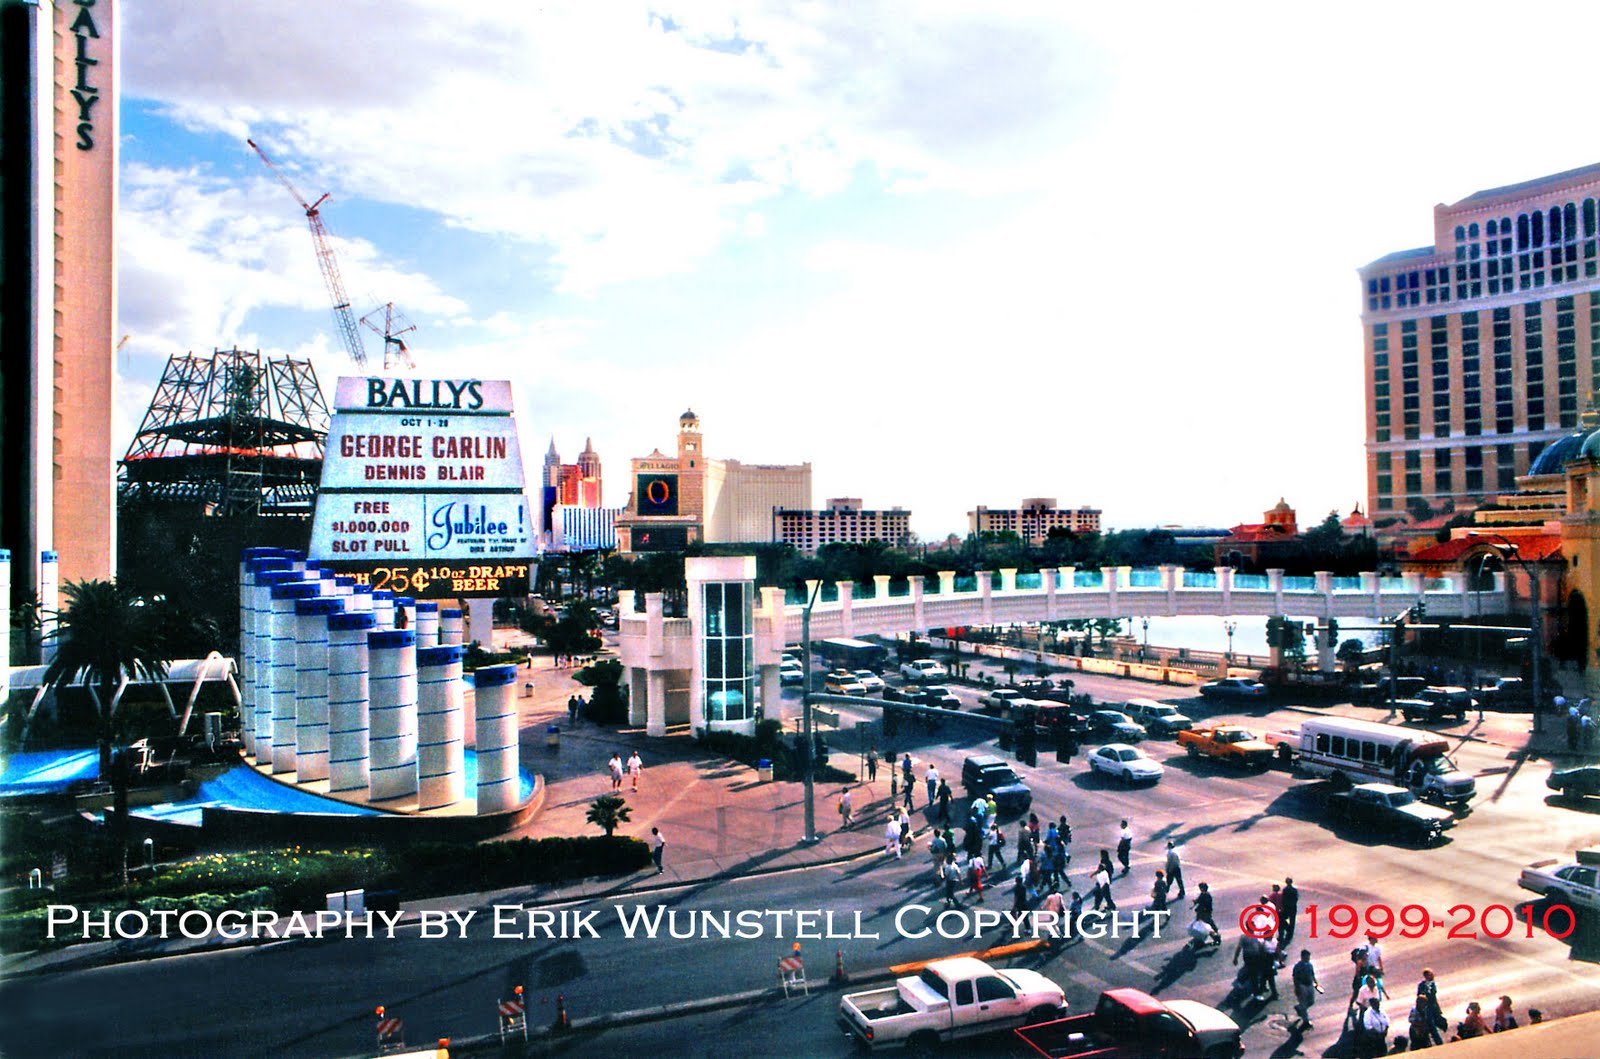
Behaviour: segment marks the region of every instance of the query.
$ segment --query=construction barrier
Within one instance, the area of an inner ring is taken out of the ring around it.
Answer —
[[[517,985],[514,990],[514,995],[508,999],[500,999],[497,1003],[500,1038],[503,1044],[510,1035],[519,1034],[526,1041],[527,1035],[526,1005],[522,985]]]

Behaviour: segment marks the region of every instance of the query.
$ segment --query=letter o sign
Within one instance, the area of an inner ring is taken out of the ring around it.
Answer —
[[[648,483],[646,490],[646,497],[653,506],[660,506],[666,503],[670,498],[670,488],[667,482],[659,478]]]

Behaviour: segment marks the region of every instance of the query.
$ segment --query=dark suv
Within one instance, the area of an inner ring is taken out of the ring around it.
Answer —
[[[1019,814],[1027,811],[1031,805],[1031,791],[1006,761],[997,757],[982,755],[965,758],[962,770],[962,785],[972,796],[993,795],[1001,813]]]
[[[1424,723],[1437,721],[1447,717],[1453,717],[1458,721],[1465,720],[1469,711],[1478,705],[1466,688],[1451,686],[1430,686],[1417,693],[1415,699],[1396,703],[1407,721]]]

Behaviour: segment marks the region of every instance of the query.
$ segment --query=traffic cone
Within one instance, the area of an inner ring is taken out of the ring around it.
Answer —
[[[834,983],[844,983],[847,979],[846,973],[844,968],[841,949],[836,949],[836,965],[833,977]]]
[[[570,1020],[565,1005],[564,994],[558,994],[556,1002],[556,1013],[554,1023],[552,1028],[557,1031],[565,1031],[570,1030]]]

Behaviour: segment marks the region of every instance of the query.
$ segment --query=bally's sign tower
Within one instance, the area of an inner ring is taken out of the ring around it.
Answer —
[[[536,530],[527,498],[510,382],[506,380],[362,378],[339,378],[313,524],[310,559],[361,577],[375,589],[415,598],[477,598],[527,594]]]

